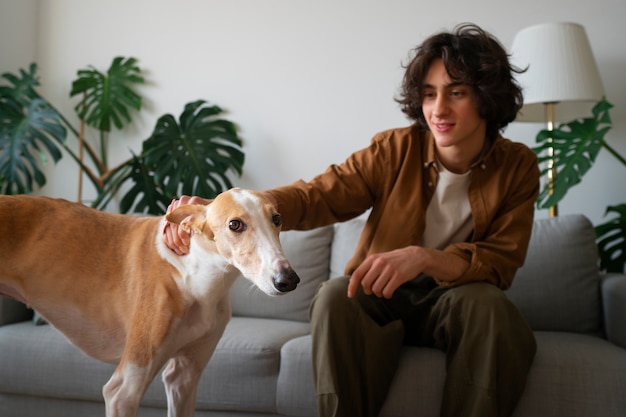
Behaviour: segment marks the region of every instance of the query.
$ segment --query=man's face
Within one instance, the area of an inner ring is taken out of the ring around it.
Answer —
[[[455,82],[450,79],[442,60],[438,59],[432,62],[424,80],[424,87],[422,108],[425,119],[435,139],[438,153],[442,163],[454,171],[458,170],[469,169],[469,164],[461,164],[468,166],[458,167],[454,166],[459,160],[447,160],[447,158],[457,159],[463,156],[472,160],[479,154],[483,147],[485,139],[486,121],[480,117],[473,91],[471,86]]]

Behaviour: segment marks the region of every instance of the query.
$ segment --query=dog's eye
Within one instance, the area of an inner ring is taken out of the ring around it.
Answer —
[[[237,232],[243,232],[245,229],[245,224],[240,220],[230,220],[228,226],[230,230]]]
[[[282,225],[282,219],[280,215],[279,214],[275,214],[272,216],[272,220],[275,226],[277,226],[277,227]]]

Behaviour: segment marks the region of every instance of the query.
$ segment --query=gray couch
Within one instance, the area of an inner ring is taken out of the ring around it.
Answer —
[[[603,275],[597,271],[597,256],[592,225],[582,216],[563,216],[556,219],[536,220],[526,265],[520,271],[508,295],[517,304],[536,332],[538,352],[530,374],[527,388],[515,413],[515,417],[622,417],[626,415],[626,276],[621,274]],[[196,416],[314,416],[316,408],[312,381],[309,327],[307,316],[309,303],[319,284],[330,277],[342,275],[344,265],[351,254],[363,223],[361,219],[305,232],[286,232],[280,235],[286,252],[302,279],[299,289],[285,297],[269,298],[251,287],[248,281],[239,278],[231,293],[234,316],[202,378],[198,392]],[[12,300],[1,299],[0,307],[0,417],[82,417],[104,415],[101,389],[115,368],[86,357],[50,326],[33,324],[28,310]],[[445,372],[445,355],[435,349],[407,347],[402,354],[400,366],[381,416],[437,416]],[[165,416],[166,401],[161,382],[156,380],[145,396],[140,416]]]

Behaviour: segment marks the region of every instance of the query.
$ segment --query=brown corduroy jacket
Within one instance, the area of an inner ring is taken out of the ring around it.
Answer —
[[[307,182],[300,180],[290,185],[268,190],[276,198],[283,221],[283,230],[295,229],[306,230],[355,217],[372,208],[353,257],[345,268],[348,275],[370,254],[384,252],[419,243],[425,228],[425,211],[433,194],[437,179],[434,140],[431,134],[413,126],[389,130],[377,134],[372,140],[370,146],[354,153],[343,164],[330,166],[324,173]],[[539,170],[536,154],[525,145],[498,136],[471,167],[471,178],[468,192],[474,227],[473,233],[466,241],[449,245],[444,250],[466,259],[471,264],[466,272],[453,282],[439,282],[440,285],[452,286],[473,281],[488,281],[502,289],[510,288],[516,271],[524,262],[531,233],[534,215],[534,205],[539,189]]]

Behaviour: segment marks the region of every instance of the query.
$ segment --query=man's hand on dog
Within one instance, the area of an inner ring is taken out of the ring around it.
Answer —
[[[163,233],[163,239],[166,246],[178,255],[184,255],[189,252],[190,234],[177,225],[164,220]],[[167,208],[167,213],[169,213],[181,206],[187,204],[200,204],[205,205],[210,204],[212,200],[209,200],[198,197],[183,196],[179,199],[174,199]]]

